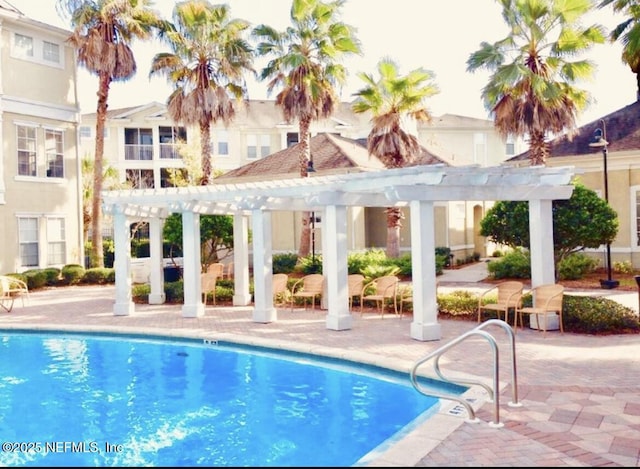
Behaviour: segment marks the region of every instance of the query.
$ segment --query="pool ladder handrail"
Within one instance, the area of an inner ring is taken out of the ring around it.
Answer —
[[[503,320],[495,319],[490,319],[418,360],[414,365],[410,373],[412,385],[417,391],[425,395],[458,402],[465,408],[468,414],[468,422],[477,423],[479,421],[472,406],[465,400],[452,394],[437,393],[422,387],[418,382],[417,370],[423,363],[435,358],[434,369],[441,380],[455,384],[478,385],[485,389],[489,395],[489,401],[494,403],[495,422],[490,422],[490,426],[499,427],[504,425],[500,422],[499,407],[499,352],[497,343],[494,337],[483,329],[494,324],[501,327],[506,331],[510,343],[511,355],[512,391],[512,401],[507,404],[511,407],[518,407],[522,405],[518,402],[516,361],[515,352],[515,335],[511,326]],[[480,381],[446,378],[440,371],[439,360],[443,353],[472,336],[480,336],[485,338],[491,347],[493,356],[493,388]]]

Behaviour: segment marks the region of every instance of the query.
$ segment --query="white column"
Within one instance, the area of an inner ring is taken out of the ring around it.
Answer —
[[[269,323],[277,320],[277,311],[273,304],[273,295],[272,276],[273,272],[272,259],[272,216],[271,212],[256,209],[252,211],[253,243],[253,263],[254,285],[254,302],[253,321],[261,323]]]
[[[417,340],[424,341],[441,340],[441,327],[437,320],[438,309],[436,294],[435,251],[434,204],[430,201],[414,201],[410,201],[411,245],[412,267],[413,307],[413,321],[411,325],[411,337]]]
[[[149,279],[150,285],[149,304],[163,304],[166,300],[166,295],[164,289],[163,251],[163,230],[164,220],[159,218],[154,217],[149,220],[149,234],[150,240],[149,244],[150,254],[150,274]]]
[[[249,234],[247,217],[241,214],[234,215],[233,234],[234,245],[233,249],[234,275],[234,287],[233,306],[242,306],[249,305],[251,301],[249,273]]]
[[[183,252],[183,281],[184,301],[182,309],[182,317],[199,317],[204,315],[204,305],[202,301],[201,286],[200,233],[200,215],[186,209],[182,214]]]
[[[135,306],[132,300],[132,282],[130,269],[131,249],[128,220],[121,207],[115,206],[113,212],[114,245],[115,253],[114,263],[116,294],[116,298],[113,310],[115,315],[129,315],[135,311]]]
[[[332,330],[347,330],[352,328],[353,319],[349,310],[347,251],[347,211],[345,206],[328,205],[325,209],[322,219],[323,271],[325,282],[326,305],[328,309],[326,321],[326,328]]]
[[[530,253],[531,263],[531,283],[532,287],[544,284],[555,283],[554,241],[553,240],[553,225],[552,200],[531,200],[529,204]]]

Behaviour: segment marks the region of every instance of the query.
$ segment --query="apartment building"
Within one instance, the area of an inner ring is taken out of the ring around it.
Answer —
[[[74,49],[64,42],[71,32],[26,17],[7,2],[0,1],[0,143],[0,273],[21,272],[34,268],[59,267],[71,263],[81,263],[83,258],[82,221],[82,192],[80,186],[80,166],[77,137],[80,114],[76,90],[76,64]]]

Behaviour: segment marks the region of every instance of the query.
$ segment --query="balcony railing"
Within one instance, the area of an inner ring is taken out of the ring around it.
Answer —
[[[153,160],[153,145],[139,144],[125,144],[125,160]]]
[[[160,159],[180,159],[181,157],[178,151],[178,145],[174,144],[164,143],[160,143]]]

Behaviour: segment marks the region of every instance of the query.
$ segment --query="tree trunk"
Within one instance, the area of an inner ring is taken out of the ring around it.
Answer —
[[[310,149],[310,136],[309,132],[310,124],[310,119],[306,118],[301,120],[299,126],[300,142],[300,147],[301,149],[299,158],[300,168],[300,173],[301,177],[309,177],[308,169],[308,162],[312,160]],[[302,218],[302,226],[298,257],[300,258],[308,256],[310,252],[311,236],[310,221],[312,214],[311,212],[304,212]]]
[[[202,170],[203,176],[200,185],[207,185],[212,184],[214,177],[213,171],[212,156],[210,136],[210,122],[200,122],[200,128]]]
[[[400,230],[404,216],[400,208],[396,207],[386,209],[387,217],[387,241],[386,254],[388,258],[396,258],[400,257]]]
[[[99,74],[99,83],[96,119],[96,141],[95,146],[93,182],[92,211],[92,241],[90,259],[91,267],[100,268],[104,268],[104,257],[102,231],[102,200],[103,178],[104,142],[104,132],[107,113],[109,89],[111,81],[110,75],[106,71]]]

